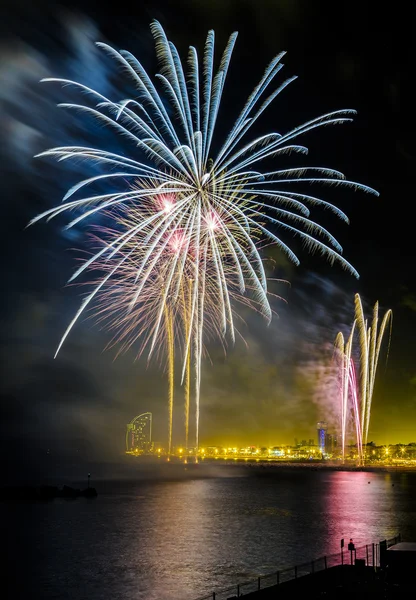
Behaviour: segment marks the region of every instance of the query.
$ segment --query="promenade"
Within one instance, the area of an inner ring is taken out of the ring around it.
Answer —
[[[385,566],[385,560],[387,549],[401,542],[401,537],[397,537],[348,550],[348,545],[339,553],[322,557],[305,563],[260,576],[255,579],[237,584],[201,597],[195,600],[234,600],[242,597],[254,600],[266,600],[271,599],[290,600],[294,598],[335,600],[350,598],[368,600],[393,599],[404,598],[409,592],[409,597],[413,597],[414,591],[413,571],[409,572],[411,577],[393,578]]]
[[[339,565],[328,569],[261,590],[238,596],[253,600],[293,600],[293,598],[304,598],[308,600],[316,600],[320,599],[331,600],[379,600],[384,599],[392,600],[400,598],[413,597],[414,591],[414,584],[409,582],[391,583],[386,580],[386,573],[382,570],[376,570],[372,568],[353,565]],[[234,595],[227,598],[233,599],[238,597]]]

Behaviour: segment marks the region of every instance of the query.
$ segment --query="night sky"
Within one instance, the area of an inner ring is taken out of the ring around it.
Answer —
[[[403,1],[385,8],[373,2],[310,2],[298,0],[195,0],[171,2],[129,2],[105,4],[87,0],[77,3],[3,2],[1,20],[0,103],[2,209],[1,380],[1,444],[17,466],[35,468],[54,455],[63,460],[116,460],[123,452],[125,424],[139,412],[153,411],[155,441],[165,441],[167,425],[167,381],[160,364],[135,361],[134,350],[114,361],[115,350],[102,351],[110,337],[89,319],[78,324],[55,361],[54,350],[80,302],[80,288],[64,287],[87,241],[82,228],[65,232],[63,219],[24,228],[36,214],[58,204],[66,191],[87,172],[79,165],[32,158],[35,154],[52,146],[94,142],[114,151],[121,151],[123,142],[114,135],[54,106],[69,98],[67,89],[38,83],[42,77],[52,76],[76,79],[116,99],[131,96],[130,83],[118,74],[114,65],[93,44],[102,40],[135,53],[151,73],[158,72],[148,23],[156,17],[183,54],[191,44],[201,49],[207,30],[214,28],[219,49],[234,29],[240,33],[231,66],[217,132],[224,135],[273,55],[287,49],[283,78],[296,73],[299,77],[262,116],[261,131],[284,131],[324,112],[349,107],[359,111],[352,124],[318,130],[301,139],[309,148],[309,157],[291,157],[292,164],[322,165],[338,169],[349,178],[378,189],[380,198],[351,190],[325,189],[319,195],[340,207],[351,218],[349,227],[329,214],[315,211],[311,214],[340,240],[346,257],[360,273],[360,280],[297,247],[302,265],[294,269],[276,251],[267,254],[276,261],[273,275],[291,282],[275,289],[288,301],[273,304],[279,316],[269,327],[249,314],[242,332],[249,346],[239,343],[225,353],[213,344],[203,367],[200,434],[202,444],[292,444],[298,439],[315,437],[315,421],[336,418],[332,398],[316,383],[330,361],[332,344],[339,329],[347,332],[353,320],[354,294],[359,291],[369,312],[377,299],[383,311],[393,308],[393,332],[388,362],[381,358],[368,439],[380,443],[416,442],[416,372],[414,342],[416,319],[416,287],[414,270],[415,202],[412,175],[416,166],[412,85],[416,55],[412,21]],[[182,442],[182,408],[178,408],[174,440]],[[178,387],[178,404],[183,400]]]

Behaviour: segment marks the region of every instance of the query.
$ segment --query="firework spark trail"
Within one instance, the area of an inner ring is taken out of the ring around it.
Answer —
[[[358,392],[358,388],[357,384],[356,375],[354,363],[352,359],[350,359],[347,366],[348,372],[348,382],[350,390],[352,406],[353,417],[355,425],[356,433],[357,451],[359,458],[360,464],[363,460],[363,445],[362,430],[360,420],[360,410]]]
[[[172,453],[172,441],[173,419],[174,389],[174,345],[173,324],[173,320],[170,307],[165,307],[165,313],[168,349],[168,373],[169,381],[168,404],[169,419],[168,442],[168,461]]]
[[[379,311],[379,305],[377,301],[374,306],[371,326],[369,327],[365,317],[360,295],[355,294],[355,317],[351,331],[346,344],[341,331],[336,337],[335,346],[338,351],[337,356],[340,364],[341,392],[341,423],[342,455],[345,459],[345,446],[348,424],[347,419],[348,411],[352,409],[356,433],[357,449],[360,463],[365,463],[373,393],[381,346],[386,329],[390,323],[390,338],[392,325],[392,309],[387,310],[378,329]],[[357,331],[360,351],[359,356],[358,382],[352,352],[354,336]]]
[[[191,353],[189,348],[186,357],[186,368],[184,389],[185,399],[184,413],[185,423],[185,463],[188,459],[189,445],[189,429],[190,407],[191,383]],[[192,280],[190,278],[188,288],[188,300],[183,293],[183,301],[184,311],[183,311],[185,322],[185,338],[189,337],[189,322],[191,310],[190,302],[192,295]]]
[[[392,326],[392,309],[387,310],[381,322],[380,328],[378,328],[379,313],[379,305],[377,301],[374,306],[372,322],[369,328],[364,317],[364,313],[360,296],[356,293],[355,300],[355,316],[360,334],[359,338],[360,342],[360,363],[362,366],[362,371],[360,379],[360,388],[362,404],[362,430],[364,446],[367,444],[373,394],[376,374],[381,346],[385,331],[390,322],[390,333]]]
[[[348,340],[345,342],[342,332],[339,332],[335,341],[335,346],[338,350],[337,356],[340,363],[340,372],[341,384],[340,388],[341,398],[341,429],[342,455],[343,461],[345,458],[345,452],[346,434],[351,401],[351,367],[353,360],[351,356],[352,350],[353,339],[356,326],[356,322],[354,321]],[[352,400],[353,408],[356,406]],[[359,413],[353,413],[357,415]]]
[[[293,184],[324,184],[350,187],[379,195],[372,188],[346,179],[342,173],[331,168],[303,166],[264,172],[259,171],[261,161],[292,153],[307,154],[307,148],[292,142],[298,137],[323,126],[351,122],[354,111],[348,109],[334,111],[313,119],[283,134],[273,132],[248,140],[250,129],[266,109],[296,77],[289,77],[267,96],[267,91],[282,68],[283,51],[272,60],[248,99],[216,155],[212,155],[212,147],[221,100],[237,34],[231,35],[215,71],[215,38],[213,30],[208,33],[201,65],[196,48],[189,47],[187,76],[176,48],[167,38],[160,24],[156,21],[150,24],[161,69],[153,82],[139,61],[129,52],[98,44],[115,61],[134,83],[137,94],[135,99],[112,100],[81,83],[49,77],[46,81],[72,86],[79,92],[83,103],[62,103],[62,107],[91,117],[125,138],[126,149],[121,156],[103,149],[80,146],[55,147],[38,155],[63,160],[84,160],[109,171],[79,182],[68,191],[61,205],[43,212],[32,220],[51,219],[67,211],[79,212],[67,228],[105,213],[121,230],[73,274],[71,282],[90,269],[105,273],[105,281],[97,277],[94,287],[65,332],[57,351],[84,311],[98,301],[97,315],[101,319],[109,318],[111,328],[125,350],[136,340],[139,324],[143,341],[140,353],[147,348],[149,358],[163,346],[170,354],[171,342],[165,340],[172,334],[182,353],[183,361],[181,380],[187,382],[190,359],[194,367],[195,388],[196,444],[198,449],[201,358],[208,331],[214,332],[224,343],[227,334],[234,340],[236,334],[234,302],[236,298],[259,312],[270,322],[272,315],[260,247],[274,243],[297,265],[300,260],[276,232],[281,229],[304,240],[309,251],[318,250],[332,262],[336,261],[357,277],[357,272],[341,255],[342,247],[328,231],[310,219],[310,207],[320,206],[330,210],[340,219],[348,222],[346,215],[337,207],[323,199],[290,189]],[[119,296],[119,283],[125,277],[128,305]],[[106,193],[86,192],[97,184],[109,186]],[[180,301],[181,289],[188,298],[187,304]],[[188,294],[187,282],[193,280]]]

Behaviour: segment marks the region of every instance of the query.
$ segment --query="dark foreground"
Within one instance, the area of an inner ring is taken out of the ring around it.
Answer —
[[[292,565],[299,565],[298,575],[325,569],[324,556],[330,568],[340,563],[340,540],[353,538],[357,553],[357,560],[366,558],[366,542],[389,539],[400,531],[404,539],[416,540],[414,509],[416,498],[416,473],[370,473],[284,468],[264,469],[199,465],[185,472],[175,468],[143,469],[133,460],[135,477],[126,481],[130,469],[117,473],[118,479],[106,480],[93,464],[77,470],[78,479],[61,471],[55,482],[82,489],[87,487],[86,475],[90,472],[98,492],[98,498],[69,500],[58,498],[50,502],[22,503],[0,503],[4,516],[4,545],[7,549],[4,586],[9,583],[13,599],[42,600],[191,600],[203,597],[212,600],[215,590],[217,600],[224,600],[237,594],[237,584],[245,597],[256,589],[259,575],[262,589],[275,584],[279,571],[280,589],[275,589],[276,598],[284,591],[283,582],[295,575]],[[369,544],[369,561],[372,565],[372,544]],[[309,600],[309,592],[303,600]]]
[[[403,573],[398,576],[393,577],[388,573],[388,569],[375,571],[373,567],[340,565],[328,569],[261,590],[244,595],[244,598],[249,598],[253,600],[265,600],[279,598],[279,600],[293,600],[293,598],[305,598],[312,600],[325,598],[325,600],[343,600],[351,599],[374,600],[408,598],[414,597],[415,589],[415,581],[411,572]],[[230,596],[230,600],[238,597]]]

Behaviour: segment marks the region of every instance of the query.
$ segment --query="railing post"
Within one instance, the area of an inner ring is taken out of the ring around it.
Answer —
[[[240,586],[238,583],[237,588],[237,598],[241,597],[240,596]]]
[[[258,590],[262,589],[261,588],[261,579],[262,578],[258,577]]]
[[[388,543],[387,540],[384,540],[379,542],[379,564],[381,568],[385,568],[386,558],[386,552],[388,547]]]
[[[366,565],[368,568],[369,564],[369,554],[368,545],[366,545]]]
[[[372,543],[372,565],[374,569],[375,566],[375,545],[376,544]]]
[[[297,566],[294,567],[295,579],[297,579]]]
[[[324,560],[325,570],[327,570],[327,558],[325,555]]]
[[[216,596],[215,592],[213,592],[213,600],[215,600]]]
[[[277,571],[276,576],[277,581],[277,585],[281,584],[280,583],[280,575],[279,571]]]

